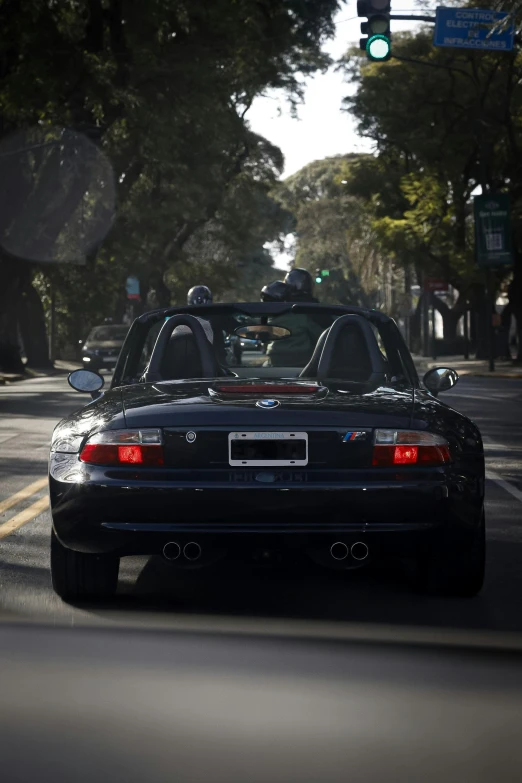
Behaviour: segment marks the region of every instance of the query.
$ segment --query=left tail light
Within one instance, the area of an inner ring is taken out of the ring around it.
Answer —
[[[450,448],[447,440],[441,436],[433,433],[422,431],[394,430],[376,430],[373,453],[372,465],[378,467],[415,465],[420,466],[434,466],[448,464],[451,460]]]
[[[112,430],[98,433],[90,437],[85,443],[80,453],[80,460],[85,463],[99,465],[122,465],[163,466],[164,458],[161,429],[143,429],[141,430]]]

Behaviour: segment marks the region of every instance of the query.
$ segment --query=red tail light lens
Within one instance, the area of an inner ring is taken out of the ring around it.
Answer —
[[[375,442],[372,461],[373,466],[382,467],[414,465],[423,466],[432,466],[448,464],[451,460],[449,445],[445,439],[433,433],[410,431],[376,430]]]
[[[163,450],[160,430],[114,430],[95,434],[86,442],[80,454],[80,461],[90,464],[110,466],[115,465],[163,466],[164,462]]]

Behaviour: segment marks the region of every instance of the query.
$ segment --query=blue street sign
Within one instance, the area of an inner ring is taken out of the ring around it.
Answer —
[[[140,284],[138,278],[134,276],[127,277],[126,283],[127,299],[140,299]]]
[[[435,46],[485,50],[492,51],[512,51],[514,44],[514,26],[510,25],[499,31],[491,32],[498,24],[508,16],[508,12],[498,12],[491,10],[464,8],[453,8],[437,7],[436,12],[436,21],[433,42]]]

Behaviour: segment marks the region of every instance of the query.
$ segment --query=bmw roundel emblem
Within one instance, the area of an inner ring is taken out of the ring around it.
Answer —
[[[257,401],[256,406],[261,408],[268,409],[274,408],[278,406],[280,404],[278,400],[270,399],[265,399]]]

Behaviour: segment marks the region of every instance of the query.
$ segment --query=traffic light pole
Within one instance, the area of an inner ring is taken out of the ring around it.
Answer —
[[[435,23],[437,17],[425,15],[394,14],[390,14],[390,20],[398,20],[419,21],[430,22]]]

